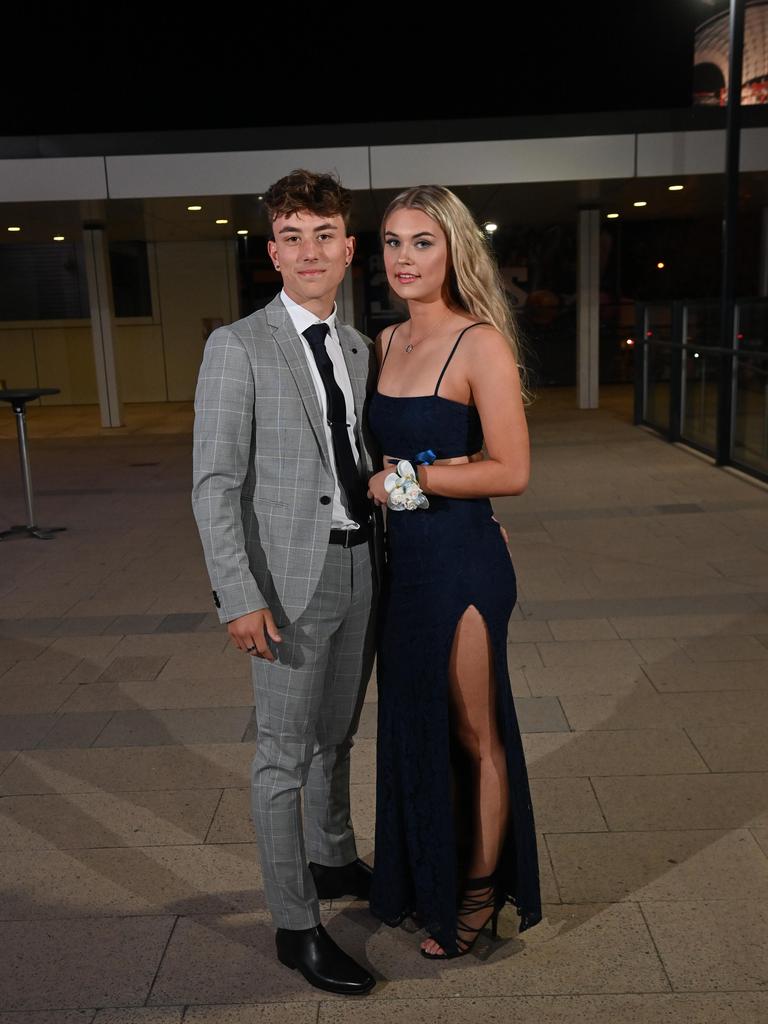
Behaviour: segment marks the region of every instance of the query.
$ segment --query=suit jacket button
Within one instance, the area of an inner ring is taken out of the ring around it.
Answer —
[[[330,496],[326,495],[322,495],[320,498],[320,503],[324,505],[330,504],[331,500]]]

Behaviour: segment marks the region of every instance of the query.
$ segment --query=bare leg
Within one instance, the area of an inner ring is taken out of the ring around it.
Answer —
[[[459,620],[453,642],[449,665],[449,677],[453,732],[472,766],[473,780],[473,839],[468,872],[470,878],[490,876],[496,867],[505,835],[509,811],[509,796],[506,757],[497,726],[493,659],[489,633],[485,621],[476,607],[470,604]],[[490,911],[482,910],[462,917],[475,928],[484,924]],[[441,954],[443,948],[431,937],[422,943],[422,948],[431,953]],[[476,890],[472,895],[482,900],[491,890]],[[459,932],[459,938],[471,939],[471,934]]]

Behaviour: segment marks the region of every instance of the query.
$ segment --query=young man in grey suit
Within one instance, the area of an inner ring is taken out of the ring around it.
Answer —
[[[373,988],[374,978],[335,944],[320,923],[318,899],[349,895],[368,898],[371,869],[357,857],[349,807],[350,750],[373,660],[373,609],[380,549],[380,518],[367,498],[367,479],[380,465],[366,425],[364,403],[375,376],[375,357],[370,340],[338,319],[334,297],[354,254],[354,239],[347,231],[352,194],[331,176],[299,170],[276,182],[263,197],[273,232],[268,253],[283,279],[283,290],[265,308],[211,334],[206,345],[195,400],[193,507],[220,618],[238,649],[251,655],[258,737],[252,771],[252,804],[267,901],[275,923],[278,959],[321,989],[358,995]]]

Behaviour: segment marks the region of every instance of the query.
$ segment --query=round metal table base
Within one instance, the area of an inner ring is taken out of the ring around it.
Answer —
[[[19,537],[26,536],[44,540],[53,539],[53,534],[67,529],[64,527],[49,527],[45,528],[34,525],[16,525],[5,531],[0,531],[0,540],[15,536]]]

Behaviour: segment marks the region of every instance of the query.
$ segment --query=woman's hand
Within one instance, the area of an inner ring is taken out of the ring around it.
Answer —
[[[385,479],[393,470],[384,469],[369,478],[367,496],[372,499],[377,506],[386,505],[388,495],[384,488],[383,484]]]

